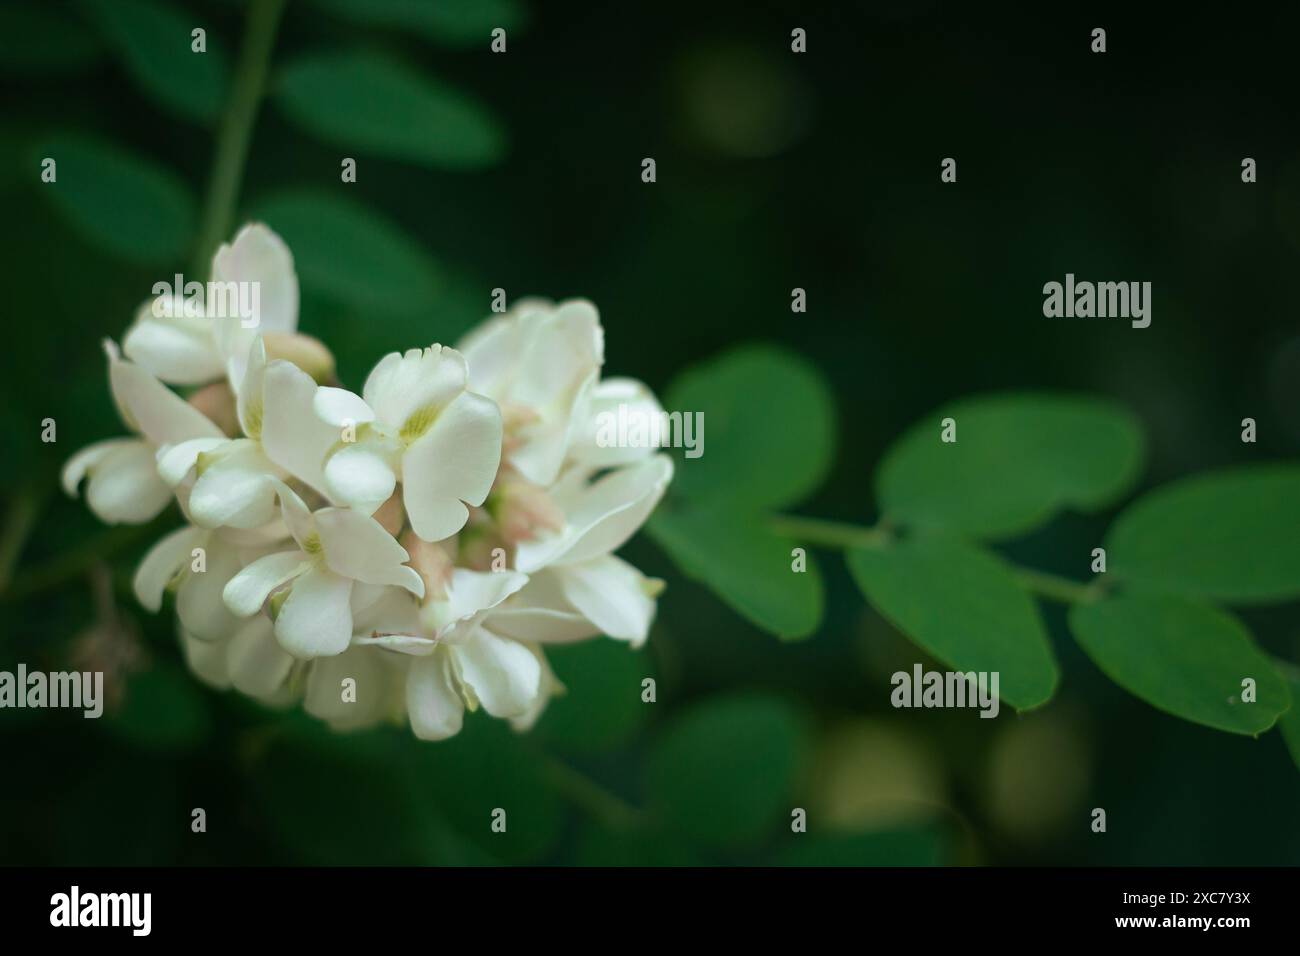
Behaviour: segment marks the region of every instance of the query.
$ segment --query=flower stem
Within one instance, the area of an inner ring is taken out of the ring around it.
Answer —
[[[247,159],[252,130],[263,93],[276,33],[287,0],[251,0],[233,86],[217,134],[213,166],[206,196],[195,254],[195,273],[206,278],[212,256],[230,229]]]
[[[545,754],[544,758],[547,774],[551,782],[571,803],[584,810],[607,827],[620,830],[635,826],[641,819],[641,812],[585,775],[558,759]]]

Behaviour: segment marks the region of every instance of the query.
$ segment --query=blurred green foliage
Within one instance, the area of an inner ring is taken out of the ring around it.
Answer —
[[[187,262],[246,4],[229,0],[11,3],[0,8],[0,190],[19,227],[5,238],[11,345],[3,353],[2,667],[103,667],[115,692],[109,716],[86,722],[76,712],[4,710],[0,729],[11,784],[0,791],[0,863],[1293,863],[1300,859],[1300,715],[1283,707],[1273,661],[1300,656],[1293,470],[1253,467],[1300,452],[1300,345],[1286,283],[1297,255],[1298,146],[1285,92],[1289,57],[1260,55],[1259,44],[1295,35],[1296,11],[1264,12],[1248,26],[1217,24],[1215,57],[1168,69],[1177,51],[1201,51],[1203,27],[1137,12],[1113,19],[1126,47],[1100,66],[1068,45],[1073,24],[854,5],[821,14],[733,2],[674,18],[653,7],[550,6],[508,1],[291,0],[280,31],[239,208],[284,232],[299,267],[303,329],[335,348],[345,385],[390,349],[452,341],[482,317],[495,287],[511,294],[585,295],[601,306],[610,372],[644,378],[675,410],[706,412],[706,456],[678,462],[678,479],[651,532],[628,556],[670,584],[646,648],[637,654],[608,641],[561,649],[553,665],[569,692],[530,735],[475,717],[455,741],[423,745],[400,730],[337,736],[300,714],[270,711],[202,686],[184,670],[167,609],[155,618],[138,610],[128,593],[134,562],[166,522],[141,530],[99,528],[80,503],[52,494],[59,464],[77,447],[121,430],[107,396],[100,337],[119,336],[151,285]],[[890,672],[939,661],[984,670],[974,634],[1019,640],[996,653],[1008,700],[1019,708],[1039,704],[1064,675],[1050,707],[980,721],[970,711],[910,712],[904,728],[888,704]],[[789,511],[867,524],[880,509],[928,527],[999,541],[998,553],[942,534],[791,570]],[[1043,321],[1040,283],[1065,272],[1157,280],[1152,328]],[[1147,592],[1036,611],[1012,563],[1085,580],[1088,553],[1104,540],[1117,575],[1141,581]],[[1013,427],[1023,437],[1000,451],[1022,467],[963,459],[958,468],[909,435],[931,434],[956,407],[964,457]],[[1238,617],[1168,596],[1159,569],[1179,564],[1196,597],[1245,604]],[[1010,389],[1039,396],[1007,410],[964,395]],[[107,570],[117,608],[96,606],[85,573]],[[1239,671],[1259,680],[1259,705],[1228,704]],[[1261,183],[1244,187],[1236,178],[1243,152],[1260,156]],[[794,17],[812,37],[809,55],[788,54]],[[1092,835],[1086,808],[1104,806],[1112,833]],[[939,158],[956,153],[961,178],[938,184]],[[1109,511],[1137,480],[1140,497],[1113,524]],[[790,288],[809,290],[809,314],[791,315]],[[488,32],[509,31],[509,54],[488,53]],[[40,160],[58,156],[58,184],[41,184]],[[1256,417],[1261,440],[1239,442],[1239,420]],[[339,160],[359,159],[356,184],[341,184]],[[809,809],[808,833],[790,832],[790,810]],[[209,53],[191,54],[190,30],[206,28]],[[659,182],[643,185],[642,157],[659,162]],[[207,810],[208,833],[190,832],[191,809]],[[45,417],[58,421],[58,443],[37,436]],[[504,807],[504,834],[490,831],[490,809]],[[653,677],[655,704],[641,703],[641,680]],[[1275,664],[1296,699],[1296,669]]]

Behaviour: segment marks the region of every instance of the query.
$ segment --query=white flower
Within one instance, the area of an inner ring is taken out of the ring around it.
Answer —
[[[122,360],[115,344],[105,339],[112,395],[123,423],[142,437],[111,439],[93,444],[74,455],[63,468],[62,483],[68,494],[74,495],[83,478],[89,477],[86,499],[93,512],[108,524],[147,522],[161,512],[172,499],[171,489],[158,475],[155,460],[156,448],[177,443],[222,439],[219,428],[140,366]]]
[[[515,567],[531,576],[529,587],[520,596],[521,608],[517,619],[510,622],[509,633],[532,629],[536,641],[574,640],[573,615],[589,621],[598,632],[639,645],[645,640],[655,611],[654,598],[663,586],[612,554],[636,532],[659,502],[673,475],[672,460],[664,454],[655,456],[592,479],[590,470],[575,467],[552,489],[551,498],[566,516],[562,530],[519,543]],[[546,609],[544,616],[529,607]]]
[[[247,565],[226,584],[222,594],[227,607],[240,618],[259,613],[274,590],[284,587],[273,602],[274,636],[288,653],[301,659],[342,654],[348,648],[353,632],[351,601],[354,583],[398,585],[421,597],[425,589],[419,574],[404,565],[410,556],[375,519],[350,509],[329,507],[311,513],[300,497],[283,483],[275,481],[284,520],[298,548],[269,554]]]
[[[161,315],[154,299],[142,305],[122,344],[127,356],[163,381],[179,385],[200,385],[227,375],[233,388],[239,387],[253,337],[258,333],[293,333],[297,329],[299,292],[292,256],[282,238],[262,224],[246,224],[231,243],[221,245],[213,259],[211,273],[212,283],[258,284],[257,309],[246,324],[239,316],[219,315],[214,303],[196,302],[198,315],[187,315],[184,299],[164,303],[170,315]]]
[[[471,371],[471,386],[497,402],[507,423],[508,441],[507,455],[513,467],[533,484],[550,486],[560,472],[578,415],[597,380],[604,357],[603,333],[595,306],[584,300],[570,300],[555,306],[536,299],[524,299],[506,314],[489,320],[466,336],[460,346]]]
[[[317,385],[306,373],[288,361],[278,360],[268,364],[262,338],[253,337],[244,375],[236,395],[238,419],[246,438],[195,439],[160,449],[157,470],[173,489],[188,483],[188,512],[195,523],[203,527],[260,528],[275,518],[276,482],[293,476],[317,491],[324,489],[323,461],[335,438],[334,431],[316,418],[312,408]]]
[[[371,514],[393,494],[397,481],[402,481],[402,498],[412,529],[425,541],[439,541],[461,530],[470,514],[465,504],[480,505],[489,491],[500,463],[502,428],[500,412],[493,400],[466,390],[467,372],[464,357],[457,351],[438,346],[389,355],[379,362],[366,380],[361,397],[341,388],[321,387],[314,398],[317,414],[343,435],[324,464],[324,481],[332,499]]]
[[[359,618],[362,628],[354,640],[357,648],[372,647],[371,653],[395,652],[410,657],[404,688],[405,707],[414,733],[423,739],[443,739],[459,732],[465,710],[481,707],[493,717],[523,719],[540,712],[539,698],[543,690],[543,672],[550,674],[538,649],[494,633],[492,627],[493,611],[525,585],[528,576],[513,572],[478,572],[456,569],[446,590],[446,598],[419,606],[406,595],[393,589]]]

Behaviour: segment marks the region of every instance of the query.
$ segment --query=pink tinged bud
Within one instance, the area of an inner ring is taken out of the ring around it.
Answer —
[[[263,337],[268,360],[283,359],[289,361],[307,373],[320,385],[335,379],[335,359],[329,349],[316,338],[300,333],[266,332]]]
[[[198,389],[189,397],[188,402],[219,427],[227,437],[238,437],[241,433],[234,392],[226,382],[217,382]]]
[[[400,492],[394,492],[379,508],[373,515],[374,519],[394,538],[398,537],[405,524],[405,513]]]
[[[546,531],[557,533],[564,528],[564,515],[545,490],[522,480],[516,479],[505,482],[497,492],[494,511],[500,535],[510,544],[533,539]]]
[[[425,586],[425,602],[446,600],[447,588],[452,578],[453,566],[452,558],[440,543],[430,543],[421,539],[412,532],[408,531],[402,537],[400,542],[410,556],[408,563],[422,578]]]

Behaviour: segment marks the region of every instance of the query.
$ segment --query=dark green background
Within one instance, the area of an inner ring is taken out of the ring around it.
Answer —
[[[1143,487],[1230,462],[1294,458],[1300,449],[1300,342],[1294,287],[1300,230],[1300,182],[1293,47],[1300,16],[1259,7],[1203,15],[1180,8],[1135,15],[1088,5],[1013,15],[941,4],[846,4],[817,15],[773,3],[532,5],[502,55],[430,42],[403,29],[360,29],[308,0],[290,0],[274,63],[309,50],[376,46],[479,97],[500,119],[511,141],[505,161],[481,172],[447,172],[356,154],[358,184],[339,183],[340,149],[301,132],[269,103],[258,120],[240,208],[248,212],[284,185],[347,192],[416,236],[439,267],[441,295],[382,315],[348,308],[304,285],[300,326],[335,348],[344,384],[355,388],[384,351],[455,339],[487,312],[490,291],[593,299],[606,326],[606,373],[638,376],[660,392],[684,368],[755,339],[798,352],[822,370],[839,406],[837,464],[806,513],[857,522],[872,519],[871,477],[883,450],[906,426],[941,402],[977,391],[1027,387],[1081,390],[1123,400],[1144,423],[1151,452]],[[518,739],[478,719],[453,743],[421,745],[399,730],[338,739],[301,716],[277,716],[183,676],[167,612],[155,619],[135,606],[126,584],[152,533],[122,541],[54,488],[59,464],[83,444],[118,433],[98,340],[120,336],[151,285],[185,263],[142,268],[82,240],[43,197],[33,145],[53,131],[96,132],[174,169],[200,195],[211,165],[212,129],[154,108],[107,52],[73,72],[5,67],[0,162],[4,202],[3,495],[39,509],[1,613],[0,666],[67,667],[73,641],[97,619],[85,570],[102,553],[149,661],[126,680],[124,711],[95,723],[65,712],[0,711],[0,863],[687,862],[917,862],[1096,864],[1293,864],[1300,861],[1300,779],[1276,732],[1257,741],[1208,731],[1157,712],[1107,681],[1066,635],[1059,607],[1046,610],[1064,677],[1055,701],[1028,717],[891,710],[888,674],[925,658],[864,605],[838,560],[823,560],[829,587],[826,622],[808,643],[781,644],[744,623],[639,537],[625,555],[668,581],[654,634],[635,666],[608,645],[558,653],[555,666],[574,690],[532,736]],[[1087,280],[1151,280],[1154,323],[1043,319],[1041,286],[1070,272]],[[1078,579],[1110,516],[1066,516],[1003,550],[1023,562]],[[611,836],[556,778],[558,760],[645,811],[645,824]],[[765,777],[788,772],[793,790],[735,838],[716,839],[712,817]],[[1244,614],[1263,646],[1292,660],[1300,650],[1300,616],[1293,604]],[[676,803],[666,782],[720,756],[730,777],[705,803]],[[233,52],[240,36],[240,3],[211,1],[186,7]],[[754,763],[739,758],[729,727],[774,725]],[[509,841],[487,835],[488,806],[512,807]],[[810,809],[807,844],[788,837],[788,806]],[[658,676],[659,703],[627,708],[647,673]],[[1091,27],[1108,28],[1108,53],[1088,53]],[[809,30],[809,53],[789,52],[791,27]],[[40,419],[58,420],[58,444],[39,444]],[[942,157],[958,159],[958,184],[939,183]],[[1244,416],[1259,421],[1258,445],[1238,441]],[[1257,159],[1259,183],[1240,183],[1241,157]],[[190,808],[207,809],[208,834],[190,833]],[[1089,832],[1090,808],[1107,809],[1109,832]],[[808,290],[808,314],[788,310],[793,286]],[[644,156],[657,159],[658,183],[640,182]],[[78,5],[49,4],[83,25]]]

